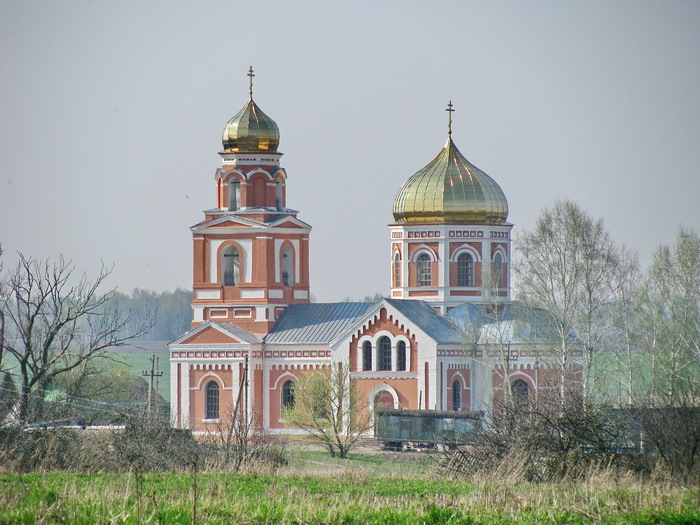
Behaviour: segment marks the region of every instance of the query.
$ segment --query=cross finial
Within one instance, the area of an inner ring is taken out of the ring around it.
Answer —
[[[247,74],[247,77],[248,75],[250,79],[249,82],[249,92],[251,100],[252,100],[253,79],[254,75],[252,65],[251,65]]]
[[[451,135],[452,131],[451,127],[452,125],[452,112],[454,112],[453,105],[451,101],[452,100],[450,100],[447,106],[446,110],[448,113],[448,135],[452,136]]]

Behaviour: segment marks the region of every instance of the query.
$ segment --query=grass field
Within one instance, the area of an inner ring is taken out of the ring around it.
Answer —
[[[598,479],[579,484],[537,485],[502,483],[466,483],[444,478],[437,473],[430,457],[420,454],[355,454],[348,460],[332,459],[319,451],[294,451],[289,454],[290,463],[275,474],[241,475],[228,474],[152,473],[142,477],[126,474],[76,474],[64,473],[0,474],[0,524],[62,523],[81,524],[106,523],[145,523],[190,524],[196,512],[196,523],[377,523],[419,524],[424,523],[483,523],[487,524],[532,523],[585,524],[589,523],[682,524],[700,524],[700,501],[698,492],[660,483],[654,485]]]
[[[159,381],[158,388],[158,392],[166,401],[170,401],[170,376],[169,353],[167,346],[167,342],[157,341],[135,341],[130,345],[114,351],[115,357],[129,367],[134,375],[141,375],[143,371],[150,371],[151,367],[151,363],[150,359],[155,355],[160,358],[159,361],[160,370],[163,374]]]

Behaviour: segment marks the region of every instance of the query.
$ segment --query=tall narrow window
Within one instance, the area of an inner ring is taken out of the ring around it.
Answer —
[[[457,286],[473,286],[473,258],[471,254],[467,253],[461,253],[457,259]]]
[[[493,261],[493,282],[495,288],[503,288],[503,258],[501,254],[497,252],[494,256]]]
[[[214,380],[207,383],[205,390],[205,419],[219,419],[219,385]]]
[[[431,260],[429,255],[425,253],[421,253],[418,257],[416,261],[417,275],[417,286],[423,287],[426,286],[431,286],[432,280],[432,267]]]
[[[397,251],[394,256],[393,263],[393,271],[394,287],[401,287],[401,260],[400,255]]]
[[[282,186],[282,181],[279,179],[276,180],[275,191],[275,196],[276,208],[277,210],[281,210],[283,209]]]
[[[378,370],[385,371],[390,371],[392,362],[391,355],[391,342],[388,337],[384,336],[379,339],[378,344]]]
[[[295,402],[295,386],[293,380],[288,380],[283,384],[282,391],[282,405],[283,409],[290,409],[294,408]]]
[[[238,249],[234,246],[228,246],[223,253],[222,269],[224,286],[237,286],[240,280],[240,258]]]
[[[397,346],[397,358],[396,356],[397,365],[396,367],[397,371],[405,371],[407,363],[406,360],[406,343],[403,341],[398,341]]]
[[[366,341],[363,343],[362,370],[365,371],[372,371],[372,344],[370,341]]]
[[[240,181],[237,179],[232,179],[229,183],[229,210],[234,211],[239,210],[241,206],[240,200],[241,196],[240,191]]]
[[[529,399],[529,386],[524,380],[520,379],[516,379],[511,386],[511,391],[513,398],[514,403],[518,406],[527,406]]]
[[[452,408],[455,412],[461,410],[462,402],[462,390],[460,381],[454,381],[452,388]]]
[[[285,246],[282,250],[282,271],[281,276],[283,285],[287,286],[291,286],[293,282],[293,268],[294,270],[293,251],[289,246]]]

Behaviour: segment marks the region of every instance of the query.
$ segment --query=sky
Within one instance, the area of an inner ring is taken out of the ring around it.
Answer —
[[[388,293],[390,274],[389,231],[393,199],[402,183],[434,158],[447,139],[447,102],[453,101],[453,139],[465,157],[497,181],[508,199],[514,235],[533,228],[539,212],[559,199],[572,199],[595,218],[602,217],[613,238],[638,252],[644,265],[660,244],[671,244],[681,226],[700,230],[700,2],[688,1],[358,1],[80,1],[6,0],[0,3],[0,234],[5,267],[14,265],[18,252],[41,258],[67,257],[82,272],[95,276],[102,263],[114,268],[108,282],[126,294],[137,288],[160,291],[192,287],[191,230],[215,204],[214,172],[220,167],[221,133],[226,122],[248,101],[248,66],[255,69],[254,100],[280,127],[281,164],[288,172],[287,203],[311,226],[311,292],[319,302]]]

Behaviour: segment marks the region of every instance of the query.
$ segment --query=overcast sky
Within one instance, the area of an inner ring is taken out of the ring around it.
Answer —
[[[221,130],[248,99],[248,66],[255,67],[254,99],[280,127],[282,162],[288,173],[288,205],[300,211],[299,218],[311,224],[311,291],[320,302],[389,292],[389,228],[393,198],[403,182],[435,156],[446,140],[446,103],[454,102],[453,138],[464,156],[499,182],[508,199],[515,233],[532,227],[539,212],[561,197],[574,200],[595,217],[603,217],[613,237],[638,251],[645,265],[658,244],[672,242],[681,224],[700,230],[700,1],[540,2],[450,1],[342,2],[22,1],[0,1],[0,236],[6,266],[16,261],[16,252],[43,257],[67,256],[80,269],[95,275],[101,260],[114,267],[111,283],[127,293],[136,287],[160,291],[192,286],[191,226],[203,219],[202,210],[215,206],[214,171],[220,166]]]

